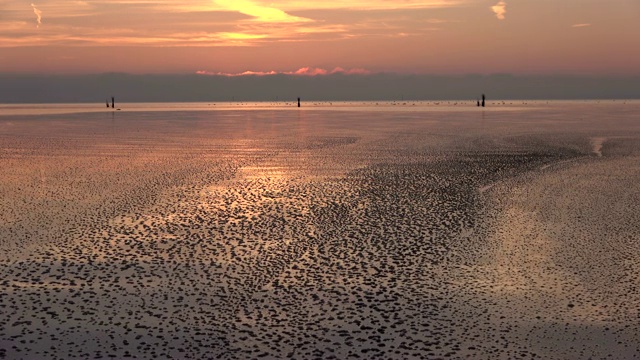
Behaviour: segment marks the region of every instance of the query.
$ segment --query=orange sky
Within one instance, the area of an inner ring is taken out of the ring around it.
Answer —
[[[0,73],[93,73],[100,72],[237,74],[247,72],[264,73],[269,72],[319,74],[335,71],[356,72],[387,72],[443,74],[494,73],[545,74],[640,75],[640,0],[396,0],[317,1],[207,0],[103,0],[89,1],[33,0],[3,0],[0,4]]]

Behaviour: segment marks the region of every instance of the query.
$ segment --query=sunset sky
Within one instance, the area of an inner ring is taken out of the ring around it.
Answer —
[[[640,75],[640,0],[634,0],[359,0],[354,1],[170,0],[103,0],[89,1],[37,0],[1,0],[0,5],[0,73],[75,74],[122,72],[138,74],[186,73],[196,74],[286,73],[308,75],[338,72],[352,73],[481,74],[499,73],[530,74]]]

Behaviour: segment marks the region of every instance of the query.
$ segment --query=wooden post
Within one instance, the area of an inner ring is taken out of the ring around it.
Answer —
[[[482,94],[482,107],[485,107],[485,94]]]
[[[298,102],[298,107],[301,107],[301,98],[299,97],[297,98]]]
[[[114,108],[115,108],[115,101],[113,96],[111,99],[112,100],[111,107]]]

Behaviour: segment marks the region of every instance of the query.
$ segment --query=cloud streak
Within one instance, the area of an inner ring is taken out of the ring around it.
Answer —
[[[286,23],[307,22],[312,20],[304,18],[293,16],[279,9],[269,6],[263,6],[252,1],[242,0],[217,0],[213,1],[224,10],[236,11],[252,17],[254,21],[272,23]]]
[[[317,10],[334,9],[358,11],[365,10],[391,10],[414,9],[426,9],[452,7],[464,4],[467,0],[408,0],[400,1],[378,0],[354,0],[350,1],[338,0],[314,1],[298,1],[282,0],[278,1],[262,0],[255,1],[286,10],[287,11],[310,10]]]
[[[575,24],[571,26],[574,28],[588,27],[592,25],[589,23],[581,23],[579,24]]]
[[[236,73],[214,72],[202,70],[195,72],[199,75],[218,76],[232,77],[247,76],[262,76],[283,75],[306,76],[320,76],[337,74],[352,75],[367,75],[372,73],[365,69],[360,68],[346,69],[339,67],[337,67],[331,70],[315,67],[304,67],[294,71],[285,71],[281,72],[273,71],[245,71],[240,73]]]
[[[499,1],[496,5],[492,6],[491,9],[499,20],[503,20],[505,19],[506,9],[507,3],[503,1]]]
[[[31,3],[31,7],[33,8],[33,11],[37,18],[37,23],[36,27],[39,28],[42,22],[42,11],[37,8],[35,4]]]

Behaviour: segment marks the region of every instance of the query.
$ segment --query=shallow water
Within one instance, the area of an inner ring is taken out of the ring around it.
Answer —
[[[0,116],[11,115],[41,115],[83,113],[108,113],[116,111],[130,112],[187,111],[249,110],[284,110],[297,111],[301,109],[355,111],[389,111],[393,112],[418,111],[436,111],[440,112],[453,111],[478,111],[475,101],[463,100],[437,101],[413,100],[395,101],[302,101],[302,107],[298,108],[297,103],[292,101],[256,102],[197,102],[175,103],[118,103],[115,109],[107,107],[103,103],[37,104],[0,104]],[[636,100],[582,100],[578,101],[558,100],[496,100],[487,102],[487,106],[481,110],[490,111],[519,110],[552,106],[559,107],[597,105],[637,105],[640,101]]]
[[[122,104],[120,112],[94,108],[89,105],[0,105],[0,249],[0,358],[39,358],[117,356],[200,358],[346,358],[350,356],[393,358],[507,358],[539,356],[545,358],[638,357],[638,342],[640,219],[638,186],[640,137],[639,101],[526,102],[492,102],[483,110],[468,102],[306,103],[299,109],[291,104]]]

